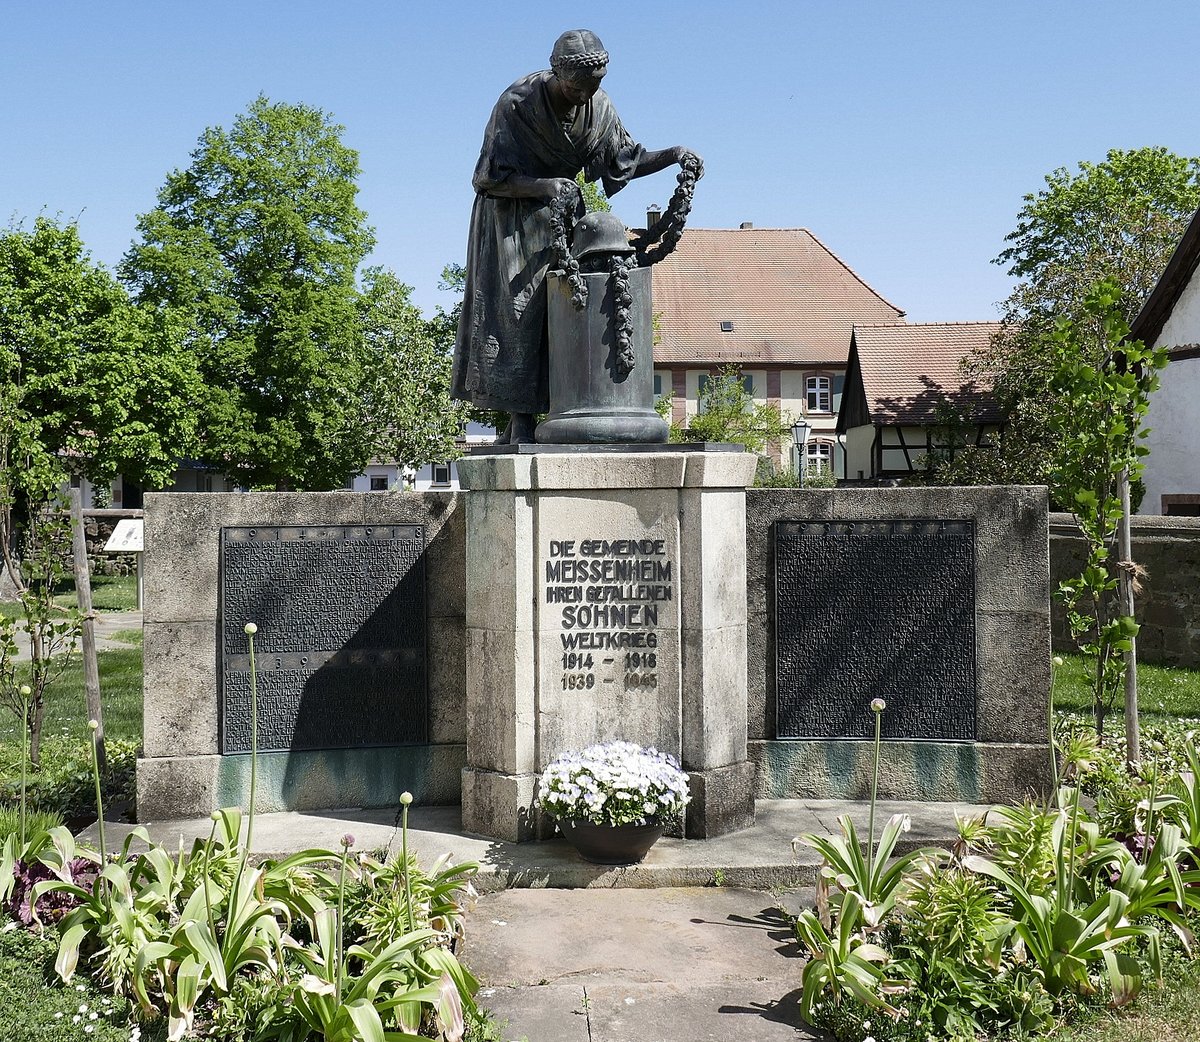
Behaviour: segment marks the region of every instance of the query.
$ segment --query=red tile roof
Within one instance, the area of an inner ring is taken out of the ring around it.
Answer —
[[[856,323],[897,322],[905,313],[884,299],[806,229],[687,229],[673,254],[653,268],[653,308],[660,317],[660,341],[653,350],[656,363],[743,364],[845,363],[852,326]],[[733,332],[721,332],[721,322],[733,322]]]
[[[855,325],[852,338],[861,371],[870,422],[882,425],[922,425],[937,422],[939,404],[948,401],[972,423],[999,422],[1003,417],[991,393],[990,380],[965,377],[961,367],[962,360],[979,349],[986,348],[1001,326],[996,322],[959,322],[943,323]]]

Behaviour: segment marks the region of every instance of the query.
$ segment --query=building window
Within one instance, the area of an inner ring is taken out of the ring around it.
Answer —
[[[840,412],[840,408],[844,387],[845,375],[840,373],[833,377],[832,386],[832,411],[836,413]]]
[[[1163,515],[1174,516],[1189,516],[1193,517],[1200,516],[1200,495],[1194,494],[1169,494],[1161,494],[1161,506]]]
[[[662,396],[662,375],[656,372],[653,376],[653,393],[656,398]]]
[[[369,485],[370,491],[386,491],[388,487],[388,480],[386,475],[371,475],[369,479]]]
[[[211,473],[200,473],[197,479],[197,491],[204,492],[213,492],[213,477]]]
[[[436,463],[432,465],[432,485],[439,486],[449,485],[451,481],[451,468],[449,463]]]
[[[720,322],[720,331],[725,332],[734,332],[734,323],[729,320],[724,320]]]
[[[830,392],[830,378],[825,376],[811,376],[806,379],[806,389],[807,411],[812,412],[829,412],[831,403]]]
[[[829,475],[833,473],[833,445],[827,442],[811,442],[806,446],[805,465],[804,472],[806,478],[811,477]]]

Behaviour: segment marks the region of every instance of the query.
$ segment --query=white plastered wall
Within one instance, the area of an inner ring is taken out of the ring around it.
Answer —
[[[1174,359],[1162,373],[1160,387],[1151,398],[1147,420],[1150,431],[1144,442],[1150,450],[1143,479],[1147,487],[1139,513],[1153,514],[1162,513],[1161,498],[1164,494],[1200,494],[1200,358]],[[1200,271],[1197,271],[1180,296],[1155,345],[1170,347],[1200,344]]]

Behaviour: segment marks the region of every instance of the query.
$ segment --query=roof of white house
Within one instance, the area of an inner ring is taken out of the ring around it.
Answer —
[[[1200,209],[1190,222],[1159,280],[1131,326],[1130,339],[1140,340],[1149,346],[1155,346],[1178,301],[1191,282],[1200,261]],[[1200,349],[1200,345],[1192,343],[1173,345],[1172,356],[1194,356]]]

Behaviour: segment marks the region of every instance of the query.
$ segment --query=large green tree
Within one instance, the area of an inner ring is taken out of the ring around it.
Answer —
[[[139,219],[141,238],[127,253],[120,270],[142,304],[185,325],[187,346],[204,376],[198,458],[254,486],[327,489],[339,486],[369,459],[372,437],[363,384],[372,377],[360,320],[356,273],[375,240],[357,201],[358,154],[341,142],[342,129],[323,111],[300,104],[274,103],[262,95],[227,129],[213,126],[202,134],[188,169],[171,172],[158,196],[158,206]]]
[[[75,226],[41,218],[29,229],[17,226],[0,233],[0,569],[17,602],[31,656],[27,671],[16,666],[16,621],[0,617],[0,704],[14,712],[30,735],[33,762],[38,760],[46,688],[67,664],[78,629],[78,614],[55,604],[54,591],[65,576],[71,543],[70,523],[62,511],[61,491],[70,473],[106,482],[119,472],[151,487],[164,484],[192,441],[194,418],[191,404],[200,387],[198,373],[178,348],[179,332],[165,317],[144,313],[133,306],[117,280],[87,257]]]
[[[459,456],[457,441],[467,422],[469,406],[450,397],[454,334],[450,317],[441,310],[429,321],[411,301],[411,288],[386,271],[372,269],[366,273],[360,304],[360,319],[367,347],[363,396],[372,457],[393,459],[415,470],[431,462],[444,462]]]
[[[995,260],[1019,281],[1005,303],[1002,330],[986,354],[969,362],[970,369],[991,379],[1009,422],[1001,445],[994,450],[970,447],[934,468],[937,479],[959,483],[996,482],[1050,483],[1057,443],[1051,432],[1054,415],[1066,407],[1053,382],[1056,369],[1055,333],[1059,320],[1096,325],[1091,335],[1076,338],[1080,350],[1097,352],[1086,360],[1099,367],[1104,336],[1085,303],[1097,282],[1113,283],[1120,292],[1117,310],[1130,323],[1147,298],[1200,202],[1200,159],[1179,157],[1163,148],[1149,147],[1130,150],[1110,150],[1102,163],[1081,162],[1076,172],[1061,167],[1045,177],[1045,188],[1025,196],[1014,231],[1005,238],[1009,245]]]
[[[39,217],[30,229],[15,226],[0,234],[0,376],[6,388],[6,409],[23,424],[30,444],[45,453],[49,462],[102,483],[120,473],[151,487],[164,485],[182,455],[192,448],[195,420],[192,402],[201,388],[198,373],[188,357],[180,353],[181,328],[170,317],[136,309],[117,280],[88,257],[75,226]]]

